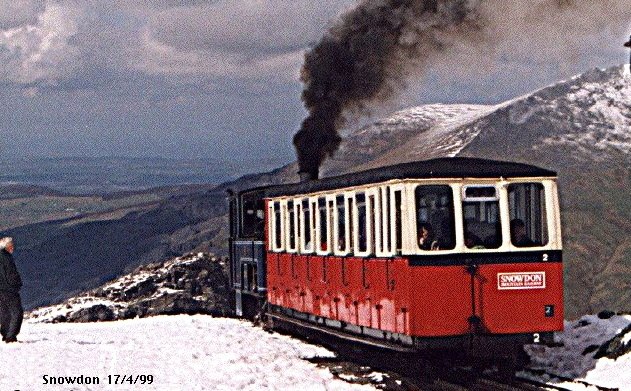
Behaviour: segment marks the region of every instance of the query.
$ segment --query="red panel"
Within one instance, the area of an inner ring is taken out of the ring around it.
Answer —
[[[563,271],[561,263],[534,263],[525,264],[483,265],[479,269],[476,287],[479,310],[485,329],[492,333],[524,333],[550,331],[559,331],[563,329]],[[539,276],[544,277],[545,289],[540,282],[534,283],[535,288],[524,289],[520,284],[512,289],[498,289],[498,274],[518,276],[520,282],[522,276]],[[545,305],[554,305],[554,317],[545,317]]]
[[[409,267],[407,259],[369,259],[294,255],[292,264],[292,255],[268,253],[268,296],[270,303],[332,319],[338,319],[349,323],[417,336],[440,336],[461,335],[469,332],[468,318],[473,314],[470,289],[471,277],[464,266],[427,266]],[[563,325],[562,264],[558,263],[538,264],[481,265],[476,278],[476,314],[482,318],[482,325],[488,331],[494,333],[523,333],[561,330]],[[497,273],[546,272],[546,289],[525,289],[499,290]],[[555,317],[545,317],[544,309],[545,305],[555,305]]]
[[[469,331],[468,318],[471,314],[470,276],[464,266],[429,266],[427,267],[410,267],[409,272],[409,289],[410,307],[409,312],[410,334],[420,336],[446,336],[463,334]]]
[[[408,263],[406,259],[394,259],[394,272],[393,285],[394,289],[393,294],[396,307],[395,332],[403,334],[409,334],[410,330],[409,317],[410,301],[409,288],[410,282],[409,278],[410,276]]]
[[[304,257],[307,267],[306,284],[309,288],[310,293],[312,310],[310,313],[321,315],[321,310],[320,305],[324,291],[324,285],[321,280],[321,269],[319,257],[308,255]]]

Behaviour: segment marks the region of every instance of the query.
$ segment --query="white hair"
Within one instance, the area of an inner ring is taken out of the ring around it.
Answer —
[[[0,250],[2,250],[6,248],[10,243],[13,243],[13,238],[9,237],[4,237],[0,239]]]

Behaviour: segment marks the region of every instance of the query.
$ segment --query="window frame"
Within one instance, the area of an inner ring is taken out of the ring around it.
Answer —
[[[562,249],[561,238],[560,209],[556,180],[548,178],[543,179],[539,178],[519,178],[519,180],[512,180],[504,185],[504,190],[506,194],[507,218],[508,226],[510,223],[510,202],[508,189],[511,185],[528,184],[538,184],[542,185],[543,194],[542,201],[544,202],[545,214],[545,218],[542,218],[542,222],[546,229],[548,238],[547,243],[538,246],[526,247],[520,247],[513,245],[510,229],[509,225],[506,230],[507,240],[507,244],[511,252],[530,251],[539,251],[549,249]]]
[[[393,213],[394,208],[392,204],[394,199],[392,190],[390,185],[379,186],[378,191],[380,195],[380,214],[381,218],[379,226],[379,236],[380,241],[375,252],[376,257],[391,257],[395,254],[393,237],[392,233],[395,220],[393,217]]]
[[[350,218],[348,198],[346,193],[336,193],[334,196],[334,206],[335,210],[334,215],[334,220],[333,224],[334,230],[333,238],[334,238],[333,254],[337,256],[345,256],[349,254],[349,246],[350,248],[349,239],[349,224]],[[344,238],[344,248],[339,250],[338,244],[340,239],[339,224],[339,204],[338,202],[341,197],[344,210],[344,232],[340,234],[342,234]]]
[[[269,202],[270,220],[270,230],[269,239],[271,246],[271,250],[274,252],[283,252],[285,249],[285,240],[283,228],[284,214],[283,212],[286,207],[286,204],[283,208],[283,200],[273,200]],[[278,244],[277,237],[277,229],[281,230],[280,231],[280,245]],[[276,210],[276,205],[278,205],[279,215],[277,219]]]
[[[459,185],[460,189],[460,202],[459,200],[460,219],[455,222],[459,227],[460,231],[457,238],[457,246],[453,251],[465,253],[506,252],[509,248],[506,236],[508,220],[508,215],[509,209],[506,189],[508,182],[502,178],[496,179],[491,178],[487,179],[477,179],[463,180]],[[470,248],[465,245],[465,239],[464,218],[465,220],[464,205],[465,202],[498,202],[498,220],[500,224],[500,232],[501,238],[500,245],[495,248]],[[495,188],[495,197],[466,197],[466,188],[491,187]],[[459,246],[458,243],[459,238],[461,242]]]
[[[353,195],[354,203],[354,207],[353,216],[354,222],[353,226],[354,226],[353,232],[355,248],[353,254],[358,257],[365,257],[370,255],[368,240],[368,198],[365,189],[356,191]],[[366,209],[366,213],[364,227],[366,231],[365,235],[366,239],[366,250],[362,251],[360,249],[360,227],[359,223],[360,219],[358,197],[358,196],[363,195],[364,199],[363,203],[364,203]]]
[[[315,205],[317,205],[316,214],[316,220],[315,227],[316,236],[315,245],[316,243],[315,253],[318,255],[328,255],[332,252],[330,250],[331,246],[328,242],[331,236],[330,217],[330,212],[328,208],[330,197],[330,195],[323,194],[316,197],[314,197],[316,202]],[[322,221],[322,215],[321,210],[320,201],[324,201],[324,211],[325,219],[324,224],[326,228],[326,250],[322,250]]]
[[[414,255],[440,255],[444,253],[479,253],[554,250],[562,248],[557,178],[544,177],[507,178],[492,178],[410,179],[386,181],[369,186],[351,187],[334,192],[323,192],[297,195],[291,198],[281,197],[266,198],[266,212],[269,217],[266,223],[268,251],[277,252],[286,251],[289,240],[287,231],[289,214],[286,206],[289,199],[294,201],[294,223],[296,227],[296,248],[287,250],[291,253],[312,254],[323,256],[390,257]],[[456,243],[453,249],[428,252],[419,249],[417,243],[417,224],[415,190],[420,185],[441,185],[452,188],[454,229]],[[510,185],[524,183],[543,184],[542,202],[547,210],[543,219],[548,232],[548,244],[534,247],[517,247],[512,245],[510,234],[510,208],[508,190]],[[464,202],[469,201],[481,201],[486,199],[498,202],[502,241],[501,246],[494,249],[470,249],[464,245]],[[366,205],[366,251],[359,251],[359,207],[357,202],[359,194],[364,194]],[[469,187],[495,187],[496,197],[464,197]],[[321,198],[325,200],[325,224],[331,243],[325,238],[321,238],[319,202]],[[337,209],[339,196],[343,197],[345,212],[344,233],[339,232],[339,218]],[[305,201],[309,208],[310,217],[309,228],[305,226],[304,210]],[[281,222],[277,221],[274,206],[281,202]],[[277,227],[281,230],[281,246],[275,244],[275,234]],[[312,246],[307,248],[305,229],[310,229]],[[337,244],[343,234],[345,239],[344,249],[338,249]],[[375,226],[373,230],[370,214],[372,208],[375,214]],[[327,250],[321,250],[322,241],[327,242]],[[329,210],[329,201],[333,202],[333,215]],[[398,236],[400,240],[400,249],[397,248]],[[396,225],[400,217],[400,226]]]
[[[464,196],[464,189],[458,191],[455,187],[453,182],[434,182],[425,182],[415,183],[410,190],[410,201],[412,206],[412,210],[411,214],[414,221],[414,225],[410,237],[413,242],[412,247],[417,254],[430,255],[445,253],[454,252],[459,250],[459,232],[465,231],[461,228],[459,231],[457,219],[458,214],[457,212],[458,208],[462,213],[462,198],[456,196],[459,194]],[[428,250],[424,250],[419,246],[418,231],[418,220],[417,191],[419,187],[442,187],[450,189],[451,201],[451,214],[454,245],[453,247],[448,249]],[[456,208],[456,202],[457,198],[460,202],[460,207]],[[460,241],[464,244],[464,238]]]
[[[284,245],[286,253],[298,253],[298,247],[299,234],[297,229],[296,208],[296,199],[289,199],[284,201],[284,212],[285,210],[283,221],[285,229],[284,230],[285,239]],[[291,230],[293,224],[294,236],[294,246],[292,247],[290,246],[291,242]]]
[[[299,239],[300,247],[299,252],[302,254],[312,254],[314,250],[315,239],[313,235],[314,231],[314,221],[312,211],[312,202],[311,197],[300,197],[299,200],[300,200],[299,231]],[[306,220],[305,222],[304,215],[305,211],[304,204],[306,201],[308,208],[306,209],[309,214],[309,222],[308,227],[305,226]],[[306,241],[307,237],[305,234],[305,230],[309,230],[310,236],[310,248],[307,248],[308,241]]]

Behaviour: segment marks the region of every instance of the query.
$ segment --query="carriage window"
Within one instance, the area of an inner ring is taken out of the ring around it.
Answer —
[[[434,186],[418,186],[415,191],[416,201],[417,225],[417,233],[418,245],[421,250],[446,250],[455,248],[454,212],[453,211],[453,194],[450,186],[442,185],[436,185]]]
[[[383,248],[384,252],[391,252],[392,248],[391,244],[392,242],[389,228],[391,223],[390,198],[390,187],[385,187],[387,188],[382,189],[383,193],[382,201],[383,215],[384,213],[382,228],[382,238]]]
[[[255,193],[251,194],[244,194],[242,197],[242,237],[253,237],[262,238],[264,234],[264,201],[260,193]]]
[[[326,202],[324,198],[320,198],[318,201],[319,225],[320,239],[320,251],[327,251],[328,247],[327,246],[328,233],[327,218],[327,211]]]
[[[306,199],[302,201],[302,232],[303,250],[306,252],[313,252],[312,229],[311,210],[309,201],[310,200]]]
[[[463,198],[463,221],[465,237],[465,244],[468,248],[475,249],[492,249],[499,248],[502,242],[500,216],[499,215],[499,197],[498,199],[496,188],[492,186],[481,186],[477,185],[465,187]]]
[[[274,216],[274,231],[275,249],[280,250],[282,249],[282,224],[281,211],[280,202],[275,202],[273,206]]]
[[[337,216],[337,251],[342,252],[346,251],[346,211],[344,199],[344,196],[336,196]]]
[[[295,218],[294,202],[289,200],[287,204],[288,216],[288,236],[289,234],[288,243],[288,250],[295,250],[296,246]]]
[[[335,248],[334,228],[335,214],[336,213],[335,202],[334,200],[327,201],[328,209],[328,218],[327,223],[330,224],[327,228],[328,230],[328,235],[327,242],[331,249]]]
[[[541,183],[521,183],[509,185],[508,189],[511,241],[514,246],[519,247],[533,247],[546,245],[548,242],[548,236],[544,188]]]
[[[353,215],[355,214],[354,209],[354,199],[352,198],[348,198],[349,228],[349,233],[348,238],[349,244],[348,251],[352,253],[353,251],[354,253],[354,224]]]
[[[373,254],[377,244],[376,235],[376,227],[378,223],[378,218],[376,214],[376,201],[374,195],[370,195],[369,198],[368,213],[369,211],[370,234],[368,238],[371,244],[371,247]]]
[[[356,195],[357,209],[357,222],[358,226],[357,249],[360,252],[367,252],[367,207],[365,194],[360,193]]]
[[[397,253],[401,253],[402,249],[402,192],[398,190],[394,192],[395,222],[393,229],[394,229],[395,245],[395,249]]]

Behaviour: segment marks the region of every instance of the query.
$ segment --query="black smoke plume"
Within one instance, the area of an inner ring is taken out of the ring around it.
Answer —
[[[391,88],[404,78],[406,67],[413,59],[422,60],[425,50],[429,52],[440,48],[441,42],[435,38],[435,32],[465,26],[469,29],[475,26],[474,3],[466,0],[386,0],[382,1],[366,0],[343,16],[339,23],[328,31],[319,43],[306,54],[301,77],[305,87],[301,96],[310,115],[303,121],[300,131],[294,137],[300,171],[317,178],[319,168],[325,158],[335,152],[342,140],[337,130],[344,123],[344,113],[363,109],[370,101],[386,99],[390,94]]]
[[[385,101],[401,89],[409,74],[419,75],[434,65],[453,48],[469,52],[454,67],[453,72],[492,68],[492,57],[503,50],[511,55],[545,63],[553,56],[576,57],[577,42],[607,29],[613,30],[620,27],[625,31],[631,18],[631,8],[625,0],[360,0],[355,7],[342,16],[329,30],[317,45],[306,53],[301,76],[304,86],[302,98],[309,113],[294,139],[301,173],[316,177],[322,161],[335,152],[341,141],[338,130],[349,115],[361,114],[374,103]]]

